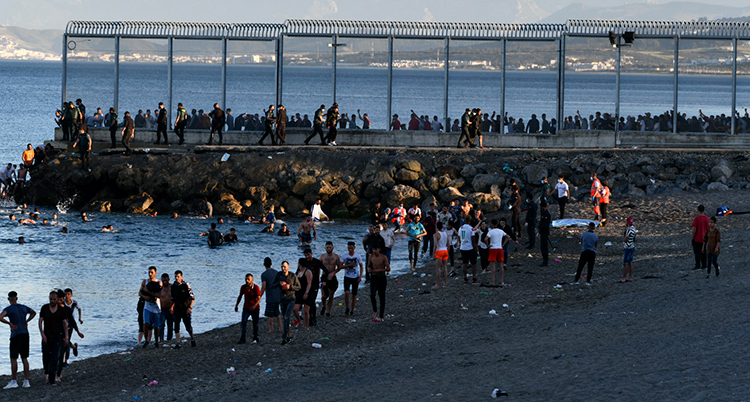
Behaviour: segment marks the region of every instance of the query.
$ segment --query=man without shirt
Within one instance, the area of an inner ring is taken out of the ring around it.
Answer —
[[[307,245],[311,244],[313,240],[317,240],[316,232],[313,220],[311,216],[308,216],[299,226],[297,235],[299,240],[303,245]]]
[[[159,300],[162,290],[162,282],[156,277],[157,271],[155,265],[148,268],[148,279],[142,281],[141,287],[139,291],[139,296],[145,300],[143,315],[144,319],[143,330],[145,337],[143,348],[147,347],[151,340],[152,330],[154,337],[155,347],[159,348],[159,329],[162,323],[161,309],[159,305]]]
[[[171,311],[172,300],[171,299],[171,285],[170,278],[168,273],[163,273],[161,276],[161,280],[163,289],[159,297],[162,313],[162,324],[159,329],[159,340],[164,341],[166,331],[166,340],[171,341],[173,334],[173,324],[174,320]]]
[[[348,253],[342,258],[341,267],[345,269],[344,283],[345,316],[353,315],[356,306],[359,282],[361,282],[363,271],[363,265],[361,256],[355,252],[355,243],[350,241],[347,244]]]
[[[448,248],[450,239],[448,234],[444,230],[443,223],[438,221],[436,225],[437,231],[433,236],[434,238],[432,251],[436,264],[436,285],[431,289],[436,290],[440,288],[441,275],[444,279],[444,283],[443,287],[447,287],[447,280],[448,276],[447,265],[447,261],[449,258]]]
[[[42,306],[39,316],[38,324],[42,340],[42,354],[44,371],[47,376],[47,382],[52,385],[55,385],[55,381],[59,380],[62,369],[62,364],[60,357],[63,352],[63,348],[67,346],[68,342],[66,335],[68,331],[68,327],[66,315],[63,308],[59,306],[59,299],[56,291],[49,292],[49,303]]]
[[[175,349],[179,349],[181,347],[180,343],[181,339],[180,334],[180,324],[182,320],[186,329],[191,339],[191,346],[196,348],[196,342],[193,333],[191,322],[191,317],[192,311],[195,301],[194,293],[189,283],[183,281],[183,272],[178,269],[175,273],[175,281],[171,288],[171,295],[172,301],[171,312],[174,317],[174,330],[176,342]]]
[[[244,294],[244,301],[241,322],[241,337],[237,344],[244,344],[246,341],[247,323],[248,317],[252,317],[253,327],[253,343],[258,343],[259,305],[261,298],[262,291],[258,286],[253,283],[254,277],[250,272],[245,275],[245,284],[242,285],[234,308],[235,312],[238,312],[238,306]]]
[[[267,257],[264,260],[264,264],[265,270],[261,276],[262,285],[261,290],[261,296],[265,296],[266,298],[264,315],[268,318],[269,326],[269,333],[274,332],[274,321],[277,321],[279,329],[282,330],[282,324],[281,317],[279,313],[279,306],[281,295],[278,287],[275,288],[271,286],[279,272],[272,268],[272,262],[271,258]]]
[[[10,306],[6,307],[0,314],[0,321],[9,325],[11,330],[10,343],[11,381],[3,388],[6,389],[18,388],[17,379],[18,364],[17,360],[20,354],[24,369],[24,377],[23,388],[29,388],[29,365],[28,361],[29,349],[29,334],[27,324],[36,316],[36,312],[32,309],[24,305],[17,303],[17,294],[14,290],[8,293],[8,299]]]
[[[368,270],[371,276],[371,282],[370,286],[371,290],[371,300],[373,311],[372,322],[382,322],[384,318],[384,313],[386,298],[387,275],[390,271],[390,265],[387,257],[380,253],[380,247],[376,246],[371,250],[372,254],[370,258],[370,264]],[[378,312],[376,293],[380,300],[380,309]]]
[[[490,248],[488,260],[490,262],[491,270],[490,286],[496,286],[495,277],[496,267],[499,266],[500,285],[504,287],[504,257],[503,246],[510,241],[510,236],[500,229],[498,227],[498,221],[494,219],[491,222],[491,229],[486,236],[485,241]]]
[[[322,254],[319,258],[325,268],[321,278],[321,305],[323,310],[321,314],[330,317],[335,293],[338,287],[338,282],[336,275],[342,268],[342,264],[339,255],[333,252],[334,247],[332,242],[328,241],[325,246],[326,253]]]

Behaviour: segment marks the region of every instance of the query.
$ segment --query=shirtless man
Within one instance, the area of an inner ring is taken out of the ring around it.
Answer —
[[[152,266],[148,269],[149,279],[143,280],[139,292],[139,296],[146,301],[143,310],[143,330],[145,338],[143,348],[146,348],[150,342],[152,329],[154,333],[155,348],[159,348],[159,328],[161,325],[161,310],[159,306],[159,299],[163,288],[161,281],[156,278],[157,271],[156,267]]]
[[[371,280],[371,301],[373,308],[372,322],[382,322],[384,318],[385,294],[387,283],[386,275],[388,275],[391,269],[389,261],[385,255],[381,254],[379,245],[372,248],[372,253],[368,270],[370,272]],[[376,292],[380,300],[380,309],[378,315],[378,311],[376,297]]]
[[[300,225],[298,231],[298,236],[299,240],[303,245],[307,245],[311,244],[313,240],[317,240],[316,233],[313,220],[311,216],[308,216]]]
[[[166,331],[166,340],[171,341],[173,334],[173,315],[170,310],[172,305],[171,294],[171,285],[169,273],[164,273],[161,275],[161,279],[163,286],[163,290],[159,297],[161,305],[163,319],[162,320],[162,324],[159,331],[159,340],[164,341]]]
[[[322,315],[324,314],[329,318],[332,309],[334,296],[339,284],[336,275],[342,268],[342,263],[338,254],[333,253],[334,246],[329,240],[325,246],[326,253],[322,254],[319,259],[323,264],[325,268],[323,271],[321,278],[321,297]]]

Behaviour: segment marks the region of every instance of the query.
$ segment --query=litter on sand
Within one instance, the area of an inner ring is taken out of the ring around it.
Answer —
[[[322,346],[320,343],[312,343],[312,347],[315,348],[319,349],[323,347]]]
[[[508,396],[508,393],[505,391],[503,391],[498,388],[497,388],[493,390],[492,395],[491,393],[492,398],[496,398],[500,396]]]

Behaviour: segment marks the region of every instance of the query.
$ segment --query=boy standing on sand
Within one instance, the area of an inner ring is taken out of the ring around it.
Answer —
[[[695,265],[694,269],[707,269],[707,259],[706,254],[704,251],[704,245],[705,235],[709,227],[709,218],[704,214],[705,208],[702,204],[697,207],[699,213],[694,219],[692,223],[692,228],[691,241],[695,258]]]
[[[27,324],[36,316],[36,312],[32,309],[26,306],[17,303],[17,294],[14,290],[8,293],[8,299],[10,306],[6,307],[0,314],[0,321],[9,325],[11,330],[10,343],[11,377],[11,381],[2,389],[7,389],[18,388],[17,379],[17,375],[18,365],[17,360],[20,353],[23,364],[25,379],[23,383],[23,388],[29,388],[29,365],[28,361],[29,347],[29,334]],[[6,321],[7,316],[10,321]]]
[[[707,256],[707,274],[706,278],[710,278],[711,266],[713,264],[715,268],[715,274],[717,278],[720,274],[720,271],[718,263],[718,258],[720,250],[721,235],[719,230],[716,226],[716,217],[711,217],[709,221],[709,227],[705,234],[703,251]]]
[[[254,277],[250,272],[245,275],[245,284],[242,285],[234,308],[235,312],[238,312],[238,306],[244,294],[244,301],[241,322],[241,337],[238,344],[244,344],[246,341],[247,323],[248,317],[252,317],[253,327],[253,343],[259,343],[258,333],[259,313],[259,305],[261,297],[261,289],[253,283]]]
[[[634,242],[637,232],[634,226],[634,221],[632,217],[628,217],[626,220],[628,227],[625,232],[623,242],[624,240],[623,274],[622,279],[618,282],[622,283],[627,282],[632,282],[633,266],[633,258],[635,250],[635,246]]]
[[[279,272],[272,268],[272,261],[268,256],[264,260],[264,264],[265,270],[261,276],[262,285],[261,290],[261,297],[265,295],[266,297],[266,305],[264,315],[268,318],[269,326],[269,333],[274,332],[274,320],[277,321],[280,331],[282,327],[281,318],[279,311],[280,293],[278,288],[273,288],[271,285]]]
[[[372,322],[382,322],[384,318],[384,311],[385,305],[387,280],[386,276],[390,271],[390,265],[388,259],[382,254],[380,254],[380,247],[376,245],[372,250],[372,254],[370,260],[369,270],[371,277],[371,301],[374,313],[372,317]],[[376,297],[376,292],[380,300],[380,304],[379,319]]]

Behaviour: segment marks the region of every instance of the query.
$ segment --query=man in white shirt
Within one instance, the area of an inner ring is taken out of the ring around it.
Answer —
[[[364,270],[361,256],[355,252],[355,243],[350,241],[347,246],[348,248],[348,253],[341,257],[341,265],[345,270],[344,282],[345,300],[345,316],[353,315],[357,299],[358,287],[362,277]]]
[[[444,131],[443,130],[443,126],[441,122],[439,121],[438,116],[434,116],[434,119],[432,123],[432,130],[436,132]]]
[[[314,221],[318,222],[322,220],[323,219],[329,220],[329,218],[322,210],[321,204],[321,200],[319,198],[311,208],[311,214]]]
[[[500,286],[504,286],[504,257],[503,246],[510,241],[510,236],[508,235],[502,230],[498,228],[498,221],[494,218],[491,222],[491,229],[487,234],[485,241],[490,248],[488,260],[490,262],[491,270],[491,275],[490,286],[496,286],[495,277],[496,268],[499,264]]]
[[[557,199],[559,206],[559,219],[564,219],[565,206],[568,200],[569,196],[569,187],[565,181],[563,176],[560,176],[557,184],[555,188],[557,191]]]
[[[467,270],[469,263],[472,267],[472,276],[474,284],[480,282],[476,276],[477,246],[477,240],[472,226],[471,225],[473,221],[471,217],[467,217],[464,224],[458,231],[459,237],[463,268],[464,283],[468,283]]]
[[[392,228],[389,226],[387,221],[381,224],[382,229],[380,233],[381,236],[384,240],[385,249],[381,250],[381,253],[387,257],[390,262],[391,260],[391,253],[393,246],[395,243],[395,234]]]
[[[407,211],[407,215],[409,222],[413,221],[415,216],[420,216],[421,219],[422,212],[417,202],[416,204],[415,202],[414,206]]]

